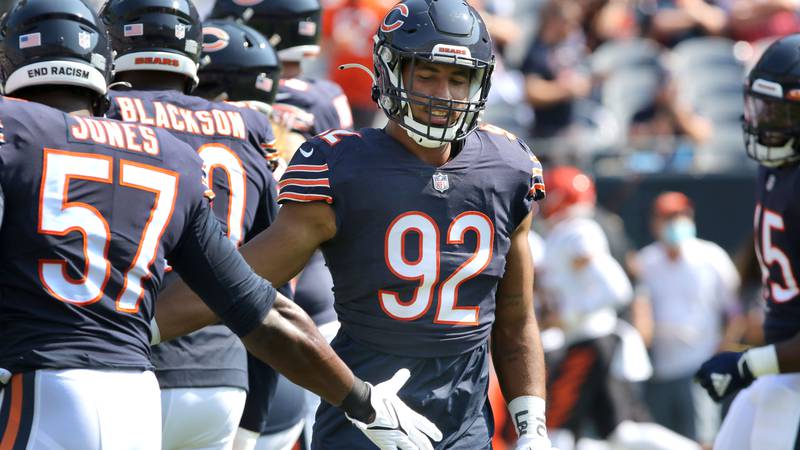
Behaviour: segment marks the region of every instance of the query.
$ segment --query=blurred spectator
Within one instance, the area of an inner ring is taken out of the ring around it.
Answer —
[[[654,369],[654,376],[646,385],[646,398],[654,418],[659,423],[689,438],[711,444],[719,422],[719,413],[715,406],[693,383],[692,377],[701,364],[727,343],[738,341],[742,324],[736,293],[739,285],[739,276],[730,258],[724,250],[714,243],[696,238],[693,205],[684,194],[677,192],[666,192],[659,195],[653,203],[651,220],[652,232],[657,241],[640,250],[637,259],[638,276],[652,312],[652,333],[646,332],[651,326],[644,326],[643,334],[650,345]],[[701,430],[696,426],[698,420],[712,421]],[[728,318],[727,327],[723,333],[724,318]]]
[[[696,113],[693,109],[679,98],[673,84],[659,88],[655,97],[639,106],[630,119],[628,126],[628,147],[640,153],[640,157],[634,166],[642,165],[641,158],[645,156],[658,159],[651,167],[656,170],[670,170],[682,172],[690,170],[693,164],[693,153],[695,148],[710,139],[714,130],[712,122]]]
[[[357,70],[338,70],[340,64],[357,63],[372,69],[373,65],[372,53],[373,43],[372,39],[385,15],[398,2],[394,0],[323,0],[323,55],[329,59],[329,69],[328,78],[341,86],[350,103],[355,129],[371,125],[378,107],[371,98],[371,87],[372,81],[368,75]]]
[[[512,1],[506,0],[469,0],[468,2],[478,11],[486,24],[494,44],[500,55],[502,55],[503,50],[506,45],[517,43],[522,34],[522,30],[514,21],[513,13],[514,5]]]
[[[764,38],[782,36],[800,31],[800,17],[797,12],[800,7],[800,1],[796,0],[717,0],[729,10],[730,20],[730,34],[734,39],[754,42]]]
[[[635,148],[640,141],[655,138],[664,138],[672,136],[685,136],[695,143],[702,143],[710,136],[713,128],[711,122],[696,114],[689,106],[682,103],[675,90],[671,84],[660,90],[651,103],[644,106],[634,113],[629,131],[629,140]]]
[[[574,101],[589,96],[592,87],[590,77],[581,71],[581,65],[585,63],[586,53],[583,36],[579,26],[580,8],[573,1],[551,0],[540,9],[540,20],[541,26],[530,48],[522,66],[522,71],[525,75],[525,90],[528,101],[533,107],[536,114],[532,134],[534,138],[549,138],[565,133],[572,122]]]
[[[728,19],[726,12],[710,0],[642,0],[639,4],[639,13],[645,35],[655,39],[667,46],[671,47],[683,40],[693,37],[715,35],[720,35],[726,30]]]
[[[581,8],[581,27],[586,38],[587,47],[593,51],[606,41],[632,38],[640,34],[634,10],[629,0],[577,0]]]
[[[565,336],[566,352],[549,376],[547,425],[554,444],[563,450],[572,449],[574,439],[585,435],[587,425],[592,425],[595,432],[615,449],[698,449],[697,445],[656,424],[637,421],[647,418],[630,382],[646,380],[651,370],[641,338],[631,326],[617,318],[617,311],[630,302],[632,295],[631,286],[622,268],[610,255],[607,242],[601,228],[592,218],[596,197],[592,179],[574,167],[556,167],[545,174],[549,197],[542,205],[542,212],[548,226],[540,283],[555,307]]]

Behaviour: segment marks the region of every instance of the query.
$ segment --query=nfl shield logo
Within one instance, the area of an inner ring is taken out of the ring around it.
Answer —
[[[179,23],[175,25],[175,35],[177,39],[184,39],[185,37],[187,26]]]
[[[441,173],[442,172],[437,172],[432,176],[433,180],[433,186],[436,191],[443,192],[449,189],[449,183],[447,174]]]
[[[84,49],[88,49],[91,45],[91,35],[87,32],[80,31],[78,35],[78,42],[80,47]]]

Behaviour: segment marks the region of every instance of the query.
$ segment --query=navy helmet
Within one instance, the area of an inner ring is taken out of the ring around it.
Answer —
[[[315,57],[320,51],[319,43],[321,30],[321,19],[322,9],[319,0],[217,0],[211,14],[212,18],[231,19],[243,22],[260,32],[268,39],[275,49],[281,61],[299,62],[305,58]]]
[[[203,24],[203,54],[199,73],[200,81],[195,93],[206,98],[214,98],[224,93],[229,101],[258,101],[269,104],[273,104],[279,86],[280,66],[276,53],[265,37],[249,26],[226,20],[211,20]]]
[[[411,138],[420,145],[427,147],[440,147],[443,143],[462,140],[477,127],[480,112],[485,109],[494,63],[492,43],[486,27],[478,12],[464,0],[405,0],[389,11],[382,22],[374,39],[374,68],[376,78],[373,97],[389,119],[404,127]],[[422,61],[462,66],[470,69],[469,91],[467,100],[442,99],[414,92],[413,80],[404,80],[402,75],[405,64],[415,65]],[[411,102],[426,105],[430,115],[434,112],[446,112],[449,126],[437,127],[414,120],[410,106]]]
[[[800,161],[800,34],[795,34],[782,38],[770,45],[750,72],[746,82],[743,127],[747,154],[764,165],[775,167]]]
[[[92,10],[82,0],[20,0],[4,17],[0,26],[0,63],[3,91],[6,95],[12,95],[18,90],[34,86],[59,85],[73,86],[88,89],[95,98],[94,110],[96,114],[103,114],[108,107],[107,88],[113,74],[113,59],[105,27]]]
[[[187,78],[186,93],[191,92],[197,84],[197,76],[198,64],[201,52],[202,28],[198,13],[191,0],[109,0],[101,10],[100,15],[108,29],[113,50],[116,52],[115,65],[116,73],[131,71],[161,71],[181,74]]]

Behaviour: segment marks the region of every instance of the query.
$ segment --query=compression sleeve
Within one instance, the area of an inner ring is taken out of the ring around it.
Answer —
[[[275,301],[276,292],[269,282],[256,275],[223,232],[220,224],[207,203],[203,202],[188,225],[179,245],[169,258],[169,262],[191,289],[197,293],[214,313],[238,336],[245,336],[261,323]]]

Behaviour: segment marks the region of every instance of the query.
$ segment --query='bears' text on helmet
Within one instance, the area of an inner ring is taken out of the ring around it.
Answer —
[[[492,43],[485,24],[475,9],[462,0],[405,0],[388,12],[377,31],[374,48],[374,66],[377,79],[373,95],[379,106],[389,118],[405,128],[411,138],[420,145],[432,148],[463,139],[477,127],[480,112],[485,109],[494,63]],[[411,64],[410,73],[414,73],[414,67],[422,62],[441,63],[469,68],[469,86],[467,98],[463,100],[445,99],[422,94],[414,91],[413,80],[404,80],[403,68]],[[414,118],[410,106],[411,102],[428,107],[429,115],[446,113],[448,125],[443,127],[422,123]]]
[[[99,14],[108,28],[112,47],[116,53],[115,68],[117,73],[129,71],[159,71],[176,73],[184,75],[188,78],[186,92],[190,92],[197,84],[197,70],[201,51],[202,29],[198,13],[191,0],[109,0]]]

